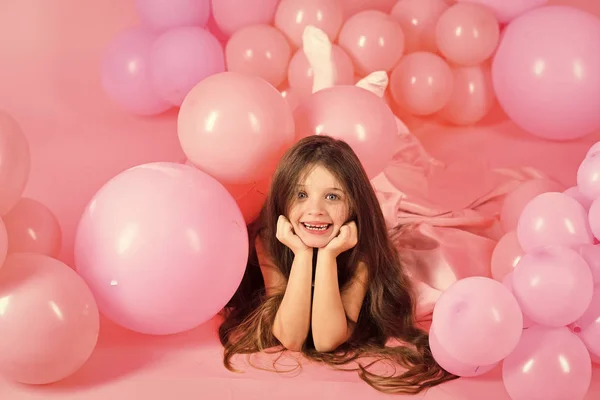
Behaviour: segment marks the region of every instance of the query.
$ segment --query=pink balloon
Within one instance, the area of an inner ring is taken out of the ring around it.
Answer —
[[[600,197],[592,202],[592,204],[589,209],[588,214],[588,220],[590,228],[593,233],[593,235],[596,239],[600,238]],[[583,244],[590,244],[588,243],[580,243]]]
[[[586,211],[589,211],[590,208],[592,203],[593,203],[593,199],[589,199],[589,198],[583,195],[577,186],[573,186],[565,190],[563,193],[576,200],[583,206]]]
[[[139,16],[143,23],[151,29],[160,31],[185,26],[196,26],[203,27],[207,24],[211,10],[211,4],[210,0],[170,0],[167,2],[163,0],[135,0],[136,9]]]
[[[590,147],[586,155],[586,157],[589,157],[596,153],[600,152],[600,142],[596,142]]]
[[[558,245],[570,247],[580,245],[593,243],[593,237],[585,209],[577,201],[562,193],[554,192],[547,192],[537,196],[525,206],[520,216],[517,228],[517,234],[523,250],[527,252],[539,246],[552,245]]]
[[[211,76],[196,85],[183,102],[178,117],[178,132],[180,144],[188,159],[195,165],[221,182],[241,184],[262,180],[273,172],[280,157],[294,141],[294,119],[292,111],[280,93],[271,85],[263,79],[231,72],[227,72]]]
[[[343,25],[339,35],[339,45],[346,50],[353,60],[358,72],[365,76],[376,71],[391,71],[398,62],[404,53],[404,35],[401,25],[388,14],[373,9],[356,14],[348,19]]]
[[[109,98],[120,107],[131,113],[146,116],[159,114],[173,107],[168,102],[164,100],[155,92],[150,80],[150,54],[152,46],[157,37],[156,33],[138,27],[125,30],[115,37],[109,44],[103,56],[101,70],[103,88]]]
[[[580,318],[591,302],[594,287],[592,273],[587,263],[577,252],[567,247],[559,246],[546,246],[533,249],[524,254],[513,274],[513,291],[524,313],[536,323],[553,327],[565,326]]]
[[[223,49],[219,41],[207,30],[197,27],[182,27],[168,30],[159,37],[154,44],[150,57],[151,69],[151,82],[157,94],[175,106],[180,106],[186,96],[194,86],[204,79],[214,74],[225,71],[225,58]]]
[[[507,23],[524,13],[548,3],[548,0],[455,0],[459,3],[470,3],[479,4],[487,7],[493,12],[500,22]]]
[[[272,85],[277,87],[285,81],[291,56],[291,48],[285,36],[278,30],[271,26],[262,24],[247,26],[234,33],[227,43],[225,51],[226,62],[228,71],[242,73],[263,78]]]
[[[31,167],[30,150],[28,141],[15,119],[8,114],[0,110],[0,216],[4,215],[14,207],[21,197],[28,181]]]
[[[436,26],[436,39],[440,52],[451,62],[459,65],[468,66],[478,65],[491,57],[498,45],[500,34],[500,28],[497,20],[491,10],[486,7],[476,4],[460,3],[452,6],[441,15]]]
[[[301,101],[301,97],[297,92],[297,91],[289,87],[286,87],[280,91],[281,94],[290,108],[293,113],[296,110],[299,105]]]
[[[535,9],[512,21],[503,32],[503,37],[494,58],[492,72],[495,91],[500,104],[511,120],[524,130],[537,137],[553,140],[566,140],[579,138],[600,129],[600,95],[600,19],[585,11],[567,6],[548,6]]]
[[[368,10],[376,10],[384,12],[389,13],[397,0],[341,0],[344,17],[344,20],[346,20],[350,17],[360,12]]]
[[[1,217],[0,220],[0,268],[1,268],[6,258],[8,251],[8,236],[4,222],[3,221]]]
[[[0,297],[3,301],[0,316],[0,373],[7,378],[17,382],[28,384],[47,384],[59,381],[78,371],[88,360],[95,348],[99,333],[99,313],[94,297],[85,282],[71,268],[59,261],[44,255],[19,253],[9,255],[4,265],[0,270]]]
[[[438,51],[436,36],[436,26],[440,17],[449,7],[448,3],[444,0],[398,0],[391,11],[391,16],[399,22],[405,37],[405,49],[406,53],[410,53],[418,51],[425,51],[434,53]]]
[[[507,194],[503,202],[500,215],[500,222],[505,232],[516,230],[521,215],[526,205],[536,197],[541,194],[549,192],[557,192],[563,190],[562,184],[546,179],[532,179],[522,183],[515,189]]]
[[[352,148],[360,160],[368,176],[372,178],[381,172],[391,160],[394,153],[396,137],[398,130],[393,112],[383,100],[373,93],[355,86],[335,86],[317,92],[302,102],[295,112],[296,134],[298,138],[314,135],[328,135],[346,141]]]
[[[272,24],[276,10],[280,0],[246,0],[242,1],[236,0],[212,0],[212,8],[213,16],[217,26],[226,36],[230,36],[238,30],[251,25],[260,24]]]
[[[22,198],[12,210],[3,217],[9,240],[8,253],[33,253],[46,255],[54,258],[58,258],[61,248],[62,242],[62,231],[58,220],[52,211],[45,205],[36,200],[28,198]]]
[[[432,325],[429,334],[429,343],[432,354],[435,360],[444,370],[457,376],[466,377],[473,377],[483,375],[496,367],[498,363],[484,366],[467,364],[457,360],[450,355],[440,343],[436,333],[435,332],[435,325]]]
[[[491,273],[493,278],[499,281],[503,281],[504,278],[514,270],[524,253],[519,243],[516,231],[508,231],[498,242],[493,251],[491,261]]]
[[[96,193],[86,208],[78,226],[75,241],[75,260],[78,273],[87,281],[97,300],[100,311],[115,323],[136,332],[159,335],[183,332],[198,326],[212,318],[224,307],[236,290],[245,270],[248,252],[248,238],[244,218],[234,199],[220,183],[196,168],[176,163],[150,163],[131,168],[111,179]]]
[[[543,400],[556,399],[583,400],[590,386],[592,374],[590,356],[581,340],[565,327],[551,328],[537,325],[524,331],[522,337],[514,351],[503,362],[502,372],[504,385],[509,395],[512,400]]]
[[[513,284],[513,271],[510,272],[510,273],[506,275],[502,281],[502,282],[509,291],[514,295]],[[527,315],[523,314],[523,329],[526,329],[536,324],[535,322],[530,319]]]
[[[510,291],[500,282],[484,277],[470,277],[457,281],[443,292],[436,304],[433,313],[433,323],[436,327],[436,332],[440,345],[455,359],[461,362],[472,365],[490,365],[500,361],[513,351],[519,340],[523,327],[523,319],[521,310],[517,301]]]
[[[404,56],[393,70],[390,79],[390,88],[393,98],[397,105],[409,113],[415,115],[425,116],[433,114],[443,109],[449,103],[454,87],[454,79],[452,71],[446,61],[436,54],[425,52],[416,52]]]
[[[600,245],[587,244],[587,245],[578,246],[574,248],[578,253],[584,259],[588,265],[591,271],[593,278],[594,285],[600,285]]]
[[[289,64],[287,77],[290,87],[294,89],[300,97],[304,97],[309,96],[312,92],[314,80],[313,71],[303,50],[299,48],[293,56]],[[353,62],[347,53],[340,47],[334,44],[332,47],[332,61],[335,74],[334,85],[350,85],[354,84],[354,76],[355,72]]]
[[[600,153],[594,152],[583,160],[578,168],[577,175],[577,186],[580,193],[586,198],[592,201],[600,197]]]
[[[340,0],[281,0],[276,10],[274,22],[275,27],[284,33],[290,42],[297,48],[302,48],[302,37],[305,28],[310,25],[318,28],[326,34],[331,42],[336,41],[343,22],[343,15],[342,6]]]
[[[495,98],[491,76],[490,66],[485,65],[468,67],[456,67],[452,68],[454,86],[452,93],[446,105],[439,113],[442,118],[451,123],[458,125],[472,125],[478,122],[488,114],[494,104]]]
[[[589,306],[584,313],[573,325],[573,331],[583,342],[590,353],[595,358],[600,357],[600,288],[596,288],[594,292],[592,300]]]

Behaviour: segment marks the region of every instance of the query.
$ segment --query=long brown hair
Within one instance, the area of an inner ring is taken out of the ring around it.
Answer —
[[[285,277],[289,277],[294,254],[275,238],[278,215],[286,215],[299,180],[309,167],[320,165],[328,169],[342,185],[349,199],[352,218],[358,226],[358,244],[338,257],[339,284],[342,291],[352,277],[359,260],[364,261],[368,268],[368,289],[351,337],[333,353],[320,353],[315,350],[310,335],[301,351],[304,356],[340,369],[358,371],[360,378],[381,392],[414,394],[457,377],[445,371],[435,362],[428,344],[428,335],[415,324],[415,302],[410,280],[403,270],[399,256],[391,240],[378,199],[357,156],[346,142],[322,135],[314,135],[298,141],[283,157],[272,179],[271,188],[259,217],[249,228],[251,250],[245,274],[237,291],[223,312],[224,320],[219,329],[219,336],[224,348],[224,364],[232,372],[231,358],[237,354],[251,354],[275,348],[284,351],[272,332],[275,316],[284,294],[267,296],[253,241],[258,234],[277,267]],[[371,370],[378,361],[389,361],[405,370],[399,374],[381,376]],[[356,361],[357,368],[338,368]],[[359,361],[371,358],[371,362],[363,363]],[[395,345],[388,343],[393,340],[400,342]]]

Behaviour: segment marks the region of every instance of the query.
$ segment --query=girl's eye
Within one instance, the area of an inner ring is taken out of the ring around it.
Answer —
[[[306,193],[304,192],[299,192],[298,194],[298,198],[302,198],[306,197]]]
[[[337,200],[339,197],[335,194],[330,194],[327,196],[329,200]]]

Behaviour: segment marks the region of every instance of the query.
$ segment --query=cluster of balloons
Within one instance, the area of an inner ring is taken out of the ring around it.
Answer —
[[[492,278],[477,277],[460,280],[443,293],[435,308],[430,338],[433,355],[443,368],[460,376],[476,376],[486,373],[501,362],[504,386],[512,399],[553,398],[583,399],[590,387],[592,362],[600,363],[600,208],[600,143],[596,143],[588,152],[578,169],[576,186],[563,191],[555,182],[540,180],[528,182],[506,197],[502,223],[509,230],[495,247],[492,264]],[[516,224],[513,218],[519,212]]]
[[[29,144],[17,121],[7,113],[0,111],[0,347],[0,374],[18,382],[32,384],[45,384],[60,380],[78,370],[87,360],[95,348],[99,330],[99,312],[94,298],[85,281],[72,269],[57,259],[62,246],[62,233],[58,220],[50,209],[41,202],[22,196],[30,174],[30,157]]]

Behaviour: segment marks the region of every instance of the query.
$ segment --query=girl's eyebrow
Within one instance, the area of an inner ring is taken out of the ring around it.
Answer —
[[[326,190],[330,190],[343,192],[343,189],[336,187],[330,187],[325,189]],[[303,184],[298,184],[295,186],[303,188],[306,186]]]

